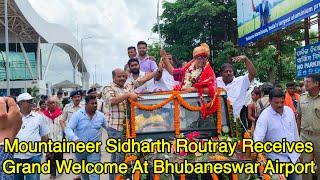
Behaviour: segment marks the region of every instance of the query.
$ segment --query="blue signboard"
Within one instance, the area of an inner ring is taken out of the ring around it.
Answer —
[[[306,46],[301,48],[297,48],[296,51],[296,76],[297,78],[301,78],[306,76],[310,74],[320,73],[320,42],[318,42],[318,43]]]
[[[237,0],[237,20],[239,41],[239,45],[242,46],[255,41],[273,33],[286,27],[294,23],[302,20],[320,11],[320,0]]]

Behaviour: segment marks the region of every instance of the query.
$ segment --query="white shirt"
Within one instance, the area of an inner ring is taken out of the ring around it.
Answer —
[[[140,71],[138,78],[136,80],[133,78],[133,74],[131,73],[127,79],[125,85],[125,87],[131,88],[136,93],[147,93],[148,91],[148,84],[152,83],[153,79],[150,80],[146,82],[142,85],[136,88],[134,88],[134,84],[135,85],[137,80],[145,76],[147,74],[144,72]]]
[[[165,69],[164,69],[162,73],[162,76],[160,80],[158,81],[154,81],[154,84],[150,85],[148,88],[150,92],[154,92],[169,91],[173,90],[174,86],[179,85],[180,82],[179,81],[175,81],[172,75]]]
[[[257,121],[256,127],[254,133],[254,141],[257,142],[259,141],[264,142],[270,141],[271,142],[275,142],[277,141],[282,142],[282,138],[286,138],[286,141],[291,142],[296,142],[300,140],[297,126],[294,113],[288,106],[284,106],[283,114],[281,115],[274,110],[270,105],[262,112]],[[300,155],[301,154],[294,152],[290,153],[270,153],[266,154],[268,159],[274,160],[278,159],[281,162],[291,162],[296,163]]]
[[[21,141],[30,142],[37,142],[41,141],[41,137],[42,137],[49,134],[49,129],[43,116],[35,112],[31,112],[29,115],[25,116],[22,117],[22,123],[21,128],[16,137],[16,139],[17,137],[21,143]],[[14,154],[14,158],[25,159],[29,159],[33,157],[42,154],[40,153],[32,153],[26,152],[28,153],[16,153]]]
[[[217,80],[217,87],[220,87],[226,90],[228,98],[230,99],[231,104],[233,107],[233,113],[235,117],[239,117],[240,116],[240,112],[243,106],[244,105],[245,105],[246,98],[246,94],[249,87],[251,83],[249,79],[249,75],[247,74],[248,75],[240,76],[235,78],[234,77],[232,82],[226,85],[222,79],[222,77],[218,77]]]

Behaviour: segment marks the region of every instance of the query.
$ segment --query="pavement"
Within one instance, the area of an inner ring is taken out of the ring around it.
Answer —
[[[104,146],[102,146],[101,153],[102,157],[101,162],[110,162],[111,157],[109,153],[106,152]],[[77,176],[73,174],[60,174],[62,175],[57,175],[56,179],[63,180],[72,180]],[[104,143],[107,138],[107,134],[106,131],[102,130],[102,141],[104,145],[106,143]],[[109,175],[107,174],[102,174],[100,177],[101,180],[109,180]],[[65,153],[64,156],[65,159],[73,159],[73,155],[70,153]],[[40,178],[42,180],[50,180],[50,175],[41,175]]]

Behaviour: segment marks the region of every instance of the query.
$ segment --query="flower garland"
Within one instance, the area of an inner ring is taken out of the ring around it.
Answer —
[[[213,180],[219,180],[219,177],[214,173],[212,173],[211,176]]]
[[[125,178],[121,175],[117,175],[116,178],[116,180],[125,180]]]
[[[261,165],[259,167],[259,171],[261,175],[262,173],[263,179],[264,180],[271,180],[271,177],[267,174],[264,173],[265,166],[264,168],[264,166],[266,162],[266,159],[263,154],[259,153],[257,156],[258,163],[259,161]]]
[[[136,138],[136,131],[135,126],[136,128],[135,115],[135,107],[136,107],[142,110],[151,111],[161,108],[165,105],[174,100],[174,121],[175,135],[178,137],[180,134],[179,105],[180,104],[187,109],[191,111],[201,111],[203,107],[194,106],[190,105],[187,101],[185,101],[177,91],[173,91],[172,93],[171,91],[172,96],[158,104],[149,106],[145,105],[142,104],[132,100],[133,99],[129,99],[130,104],[131,103],[131,138]],[[210,102],[205,105],[208,108],[214,108],[214,110],[217,110],[217,129],[218,133],[221,133],[222,125],[222,114],[220,100],[220,95],[223,90],[219,88],[216,90],[216,94],[214,98]],[[130,130],[129,128],[125,128],[129,130]],[[127,125],[130,123],[126,124]]]
[[[154,174],[154,180],[160,180],[160,174]]]
[[[158,104],[149,106],[141,104],[141,103],[136,102],[131,99],[129,99],[129,101],[131,104],[131,106],[136,106],[140,109],[142,110],[151,111],[161,108],[165,105],[167,104],[174,99],[175,96],[173,95],[171,96],[167,99]]]
[[[177,99],[178,99],[180,104],[187,109],[191,111],[201,111],[202,106],[194,106],[190,105],[187,101],[185,101],[177,91],[173,91],[172,93],[171,91],[172,96],[158,104],[154,105],[149,105],[151,106],[141,104],[141,103],[136,102],[131,99],[128,99],[132,106],[133,105],[142,110],[148,111],[152,111],[163,107],[163,106],[167,104],[176,98]],[[206,105],[207,108],[211,108],[214,106],[216,97],[213,99],[208,103]],[[221,90],[219,89],[217,89],[217,95],[220,95]]]
[[[222,128],[222,112],[220,98],[218,98],[220,97],[216,98],[217,112],[217,126],[216,124],[217,128],[217,132],[220,134],[221,134]]]
[[[232,180],[238,180],[238,175],[234,173],[232,173]]]
[[[126,139],[127,139],[131,138],[130,134],[130,130],[129,121],[130,120],[126,119]]]
[[[134,176],[134,180],[139,180],[140,178],[140,171],[138,169],[136,172],[135,170]]]
[[[185,75],[185,77],[183,81],[183,87],[181,88],[188,88],[192,87],[192,85],[198,81],[198,79],[200,76],[203,70],[203,68],[197,68],[195,67],[195,63],[192,63],[192,64],[188,69]]]
[[[135,127],[136,129],[135,116],[135,103],[133,100],[133,104],[132,102],[130,109],[131,107],[131,136],[132,138],[136,138],[136,131]]]
[[[127,164],[128,164],[132,161],[133,161],[137,160],[137,156],[135,155],[129,155],[125,157],[125,161],[123,161]]]
[[[178,138],[180,135],[180,116],[179,103],[177,99],[175,99],[174,102],[174,125],[176,138]]]

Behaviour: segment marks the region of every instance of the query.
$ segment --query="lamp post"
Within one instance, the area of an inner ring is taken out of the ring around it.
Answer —
[[[84,89],[84,73],[83,75],[84,71],[83,66],[85,63],[84,52],[83,48],[84,40],[91,39],[108,39],[111,37],[105,36],[84,36],[86,37],[82,37],[80,41],[81,50],[81,54],[83,62],[81,73],[82,73],[81,79],[82,81],[82,89]]]
[[[4,6],[5,20],[4,18],[5,22],[5,42],[6,58],[6,74],[7,90],[7,96],[10,96],[10,69],[9,64],[10,66],[9,59],[9,51],[8,28],[8,1],[6,0],[4,0]]]

